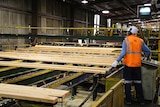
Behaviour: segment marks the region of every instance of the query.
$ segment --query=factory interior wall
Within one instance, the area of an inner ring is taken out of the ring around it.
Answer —
[[[22,34],[26,34],[24,35],[32,34],[32,30],[28,27],[32,27],[32,24],[36,24],[37,29],[33,29],[37,31],[37,35],[85,35],[87,34],[87,30],[81,30],[77,29],[73,30],[62,29],[64,30],[58,29],[54,29],[54,27],[59,28],[64,28],[69,27],[74,28],[89,27],[93,27],[93,23],[94,13],[88,11],[84,9],[78,8],[76,6],[72,6],[64,2],[55,0],[38,0],[34,1],[34,4],[36,1],[37,5],[37,10],[35,11],[33,6],[33,0],[17,0],[17,2],[16,2],[12,0],[2,0],[4,1],[0,1],[1,6],[0,11],[0,19],[1,17],[0,24],[1,28],[0,30],[1,38],[1,42],[0,44],[10,44],[10,45],[19,43],[19,38],[15,37],[14,36],[14,40],[10,39],[6,39],[9,37],[4,37],[3,34],[17,34],[15,35]],[[43,42],[48,40],[53,41],[49,39],[44,39],[47,37],[39,37],[38,36],[37,41],[43,41]],[[28,37],[23,37],[22,43],[28,43],[25,41],[28,41]],[[43,28],[43,29],[40,27],[51,27],[51,29]],[[55,42],[55,40],[59,41],[63,41],[60,39],[54,39]],[[34,21],[38,22],[34,23]]]

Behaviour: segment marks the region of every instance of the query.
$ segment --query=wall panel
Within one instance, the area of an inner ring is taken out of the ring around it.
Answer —
[[[58,27],[56,28],[63,27],[74,27],[78,28],[87,27],[93,27],[93,25],[94,13],[88,11],[83,9],[72,6],[69,4],[60,0],[37,0],[38,9],[35,13],[37,14],[34,19],[38,21],[37,25],[38,29],[38,33],[36,34],[43,35],[73,35],[86,35],[87,30],[78,30],[80,29],[75,30],[71,30],[63,29],[65,30],[53,29],[39,29],[42,27]],[[0,0],[0,28],[0,34],[29,34],[31,33],[31,29],[27,28],[25,29],[21,27],[29,27],[30,24],[32,27],[32,0]],[[15,45],[16,44],[27,43],[28,39],[27,37],[22,38],[14,37],[13,41]],[[1,38],[0,45],[5,43],[9,43],[13,44],[11,41],[10,37],[1,36]],[[46,39],[46,37],[39,37],[38,36],[37,41],[43,42],[46,41],[46,42],[50,40],[51,39]],[[12,27],[14,28],[9,28]]]
[[[29,11],[31,10],[30,6],[31,4],[30,0],[5,0],[1,0],[0,3],[2,6],[6,6],[1,8],[0,9],[0,14],[1,22],[0,26],[4,28],[0,30],[0,34],[28,34],[28,30],[24,29],[8,28],[10,27],[23,26],[27,26],[32,23],[30,22],[31,20],[31,16]]]

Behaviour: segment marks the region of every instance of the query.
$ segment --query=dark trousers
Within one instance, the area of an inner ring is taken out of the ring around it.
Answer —
[[[131,86],[134,85],[135,87],[136,93],[136,97],[139,102],[143,102],[144,100],[143,90],[142,88],[141,73],[141,67],[128,67],[126,65],[123,72],[124,80],[125,78],[124,82],[125,86],[125,90],[126,100],[129,102],[131,102],[132,98],[131,93]]]

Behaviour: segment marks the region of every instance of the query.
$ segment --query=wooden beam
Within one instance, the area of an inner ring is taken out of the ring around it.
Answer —
[[[0,69],[0,72],[4,72],[10,70],[18,68],[16,67],[4,67]],[[17,60],[15,61],[21,62],[23,60]]]
[[[45,54],[29,53],[12,52],[0,52],[0,57],[3,58],[19,59],[26,60],[42,61],[49,62],[63,63],[80,64],[90,65],[105,66],[111,66],[111,64],[115,61],[117,57],[113,56],[105,56],[99,57],[89,56],[91,57],[87,56],[88,57],[84,56],[74,55],[73,54],[67,55],[59,55]]]
[[[121,50],[121,48],[109,48],[93,47],[77,47],[61,46],[50,46],[36,45],[35,47],[25,48],[18,48],[17,51],[33,52],[52,52],[67,53],[65,52],[70,53],[72,53],[83,54],[81,53],[85,54],[83,53],[90,54],[107,54],[105,55],[110,54],[116,54],[114,55],[120,54],[114,51]]]
[[[47,69],[59,70],[64,71],[68,71],[79,72],[92,73],[96,73],[105,74],[108,70],[109,72],[109,68],[105,68],[93,67],[77,66],[66,65],[62,65],[48,64],[35,63],[23,62],[6,61],[0,61],[0,65],[3,66],[13,66],[17,67],[32,68]]]
[[[62,98],[66,97],[69,93],[69,91],[62,90],[52,89],[37,87],[26,86],[18,85],[5,84],[1,83],[0,86],[0,96],[2,97],[11,98],[23,100],[33,101],[42,102],[49,103],[53,103],[53,104],[57,102],[58,102],[58,98]]]

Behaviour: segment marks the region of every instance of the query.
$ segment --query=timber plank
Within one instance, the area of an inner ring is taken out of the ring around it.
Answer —
[[[106,68],[92,67],[78,66],[64,65],[48,64],[34,63],[26,62],[22,62],[6,61],[0,61],[0,65],[3,66],[14,66],[18,67],[31,68],[47,69],[59,70],[66,71],[80,72],[91,73],[96,73],[105,74],[108,70],[109,72],[109,68]]]
[[[0,52],[0,57],[3,58],[11,58],[16,59],[29,60],[42,61],[51,62],[66,63],[79,64],[94,65],[107,66],[111,66],[112,62],[114,62],[116,59],[117,58],[113,56],[103,57],[92,57],[94,56],[87,57],[83,56],[79,56],[67,55],[69,56],[63,55],[57,55],[45,54],[29,53],[12,52],[11,52]]]
[[[12,98],[18,99],[31,101],[35,101],[49,103],[54,103],[58,102],[58,97],[59,97],[63,98],[69,94],[69,91],[59,90],[55,89],[51,89],[38,87],[24,86],[20,85],[6,84],[1,83],[0,86],[0,95],[1,97]]]
[[[78,47],[54,46],[50,46],[38,45],[38,46],[21,49],[24,51],[18,51],[18,50],[10,52],[0,52],[0,57],[3,58],[18,59],[36,61],[47,62],[51,62],[55,64],[43,64],[45,63],[40,64],[25,62],[17,63],[19,62],[15,62],[9,61],[11,62],[5,61],[0,61],[0,65],[3,66],[10,66],[21,67],[30,68],[49,69],[56,70],[69,71],[78,72],[93,73],[97,73],[104,74],[108,71],[111,64],[115,61],[117,57],[117,53],[113,52],[114,51],[118,49],[119,51],[119,48],[103,48],[97,47]],[[96,66],[105,66],[109,68],[107,68],[101,68]],[[37,53],[37,51],[45,51],[45,53]],[[62,63],[67,65],[61,65],[58,63]],[[78,66],[70,66],[75,64]],[[48,51],[51,51],[55,53],[51,53]],[[59,54],[59,53],[63,53],[64,54]]]
[[[52,52],[67,53],[65,52],[74,53],[79,53],[83,54],[81,53],[92,54],[118,54],[118,53],[114,51],[121,50],[120,48],[103,48],[97,47],[99,48],[95,47],[72,47],[66,46],[68,47],[64,46],[50,46],[36,45],[35,47],[25,48],[18,48],[17,51],[23,51],[28,52],[26,51],[31,52]]]
[[[39,87],[28,86],[22,85],[8,84],[0,83],[0,90],[6,89],[7,91],[11,91],[11,90],[19,92],[21,91],[25,91],[21,93],[31,93],[32,91],[32,94],[34,94],[38,93],[37,96],[45,95],[48,94],[49,96],[60,97],[58,98],[63,98],[69,95],[69,91],[56,89],[45,88]],[[29,92],[30,90],[31,92]]]

